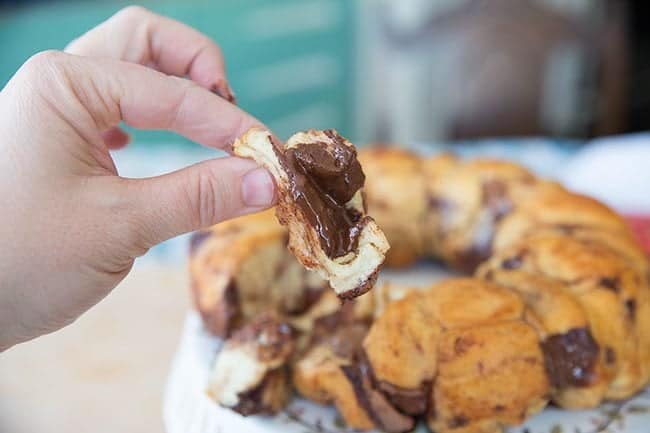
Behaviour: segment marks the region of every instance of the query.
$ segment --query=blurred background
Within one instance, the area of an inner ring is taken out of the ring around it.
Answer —
[[[641,132],[650,126],[650,32],[647,2],[614,0],[163,0],[138,2],[149,9],[187,23],[217,41],[225,54],[229,78],[241,107],[257,116],[283,138],[306,128],[335,128],[356,143],[393,142],[415,147],[423,153],[450,149],[465,154],[487,154],[517,159],[544,175],[560,178],[574,188],[597,196],[624,213],[650,215],[647,191],[650,180],[650,138]],[[160,396],[188,306],[184,265],[186,239],[180,237],[157,248],[140,261],[123,285],[73,326],[0,354],[0,432],[163,431]],[[60,48],[128,4],[118,0],[0,0],[0,89],[26,59],[40,50]],[[114,155],[121,173],[128,176],[147,176],[169,171],[213,155],[178,136],[161,131],[133,132],[134,145]]]
[[[271,126],[282,137],[297,129],[334,127],[356,141],[433,141],[484,137],[536,135],[583,138],[641,130],[650,123],[650,69],[648,31],[644,28],[645,2],[612,0],[232,0],[171,0],[139,2],[144,6],[190,24],[219,42],[226,56],[230,78],[241,105]],[[0,0],[0,36],[4,46],[0,67],[1,86],[32,53],[49,48],[59,48],[127,4],[119,1],[56,1]],[[144,133],[136,135],[139,142],[170,140],[166,134]]]

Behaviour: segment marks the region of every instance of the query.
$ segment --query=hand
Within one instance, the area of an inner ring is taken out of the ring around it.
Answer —
[[[205,146],[224,149],[243,132],[260,123],[228,101],[231,97],[219,48],[206,37],[182,24],[133,6],[122,11],[68,46],[67,53],[51,51],[40,53],[28,60],[0,93],[0,149],[0,195],[5,203],[0,219],[0,350],[67,325],[111,291],[128,273],[136,257],[143,255],[150,247],[171,237],[270,206],[274,199],[274,185],[268,173],[250,161],[231,157],[206,161],[167,175],[145,179],[128,179],[119,177],[109,151],[127,144],[128,136],[116,127],[120,121],[137,128],[173,130]]]

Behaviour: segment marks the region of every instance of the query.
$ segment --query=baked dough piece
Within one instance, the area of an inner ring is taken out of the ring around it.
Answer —
[[[537,186],[518,198],[515,208],[502,220],[494,237],[494,249],[498,250],[521,239],[530,234],[545,230],[557,231],[568,237],[577,237],[585,239],[593,237],[602,240],[607,236],[609,242],[619,244],[627,244],[617,249],[621,252],[628,251],[632,253],[639,250],[627,225],[620,216],[603,204],[589,197],[571,192],[554,183],[542,181],[537,181]],[[640,262],[638,254],[634,260]],[[644,257],[642,261],[648,263]]]
[[[358,157],[366,175],[366,181],[364,189],[368,210],[387,237],[391,246],[386,259],[386,265],[394,267],[408,266],[425,254],[425,240],[422,234],[426,208],[425,178],[422,174],[422,160],[413,153],[398,148],[384,147],[368,147],[360,150]]]
[[[324,339],[312,345],[308,351],[293,365],[292,374],[293,385],[302,396],[321,404],[334,403],[350,427],[365,430],[373,428],[374,424],[366,412],[357,401],[352,383],[345,376],[342,367],[352,365],[355,361],[354,355],[368,329],[362,325],[344,325]]]
[[[491,254],[493,238],[500,223],[513,209],[520,197],[525,195],[536,186],[537,181],[531,173],[519,165],[503,161],[487,160],[462,161],[448,154],[424,160],[423,164],[427,187],[428,210],[425,235],[428,239],[429,253],[462,271],[471,272]]]
[[[629,260],[604,242],[598,242],[594,238],[580,239],[553,232],[544,232],[527,237],[522,241],[499,251],[479,269],[478,275],[518,292],[534,313],[543,337],[542,346],[545,352],[550,377],[556,389],[554,400],[563,407],[580,408],[597,406],[603,399],[619,399],[628,397],[643,387],[648,381],[648,342],[647,338],[648,288],[644,277]]]
[[[376,427],[388,432],[403,432],[413,430],[414,420],[395,409],[388,400],[376,387],[366,363],[360,362],[361,343],[367,332],[368,327],[366,323],[348,319],[338,316],[336,321],[330,321],[325,332],[320,333],[306,352],[293,366],[293,383],[298,392],[306,398],[324,404],[333,402],[349,426],[356,429],[367,430]]]
[[[318,131],[312,130],[295,134],[284,144],[277,141],[267,130],[251,129],[233,144],[233,152],[240,157],[252,158],[269,170],[275,179],[279,191],[277,213],[278,220],[289,229],[289,248],[304,266],[315,271],[327,280],[340,298],[351,299],[368,291],[373,285],[389,247],[387,240],[373,219],[365,213],[362,189],[365,178],[357,159],[355,147],[333,130]]]
[[[342,305],[332,291],[323,291],[323,280],[308,284],[313,278],[295,260],[291,266],[299,277],[284,278],[283,283],[260,262],[277,263],[288,239],[271,214],[252,217],[234,232],[228,224],[211,229],[209,236],[196,235],[191,268],[199,305],[208,326],[227,322],[226,330],[249,321],[267,305],[293,328],[293,353],[284,364],[291,364],[293,385],[304,396],[320,403],[333,402],[351,427],[362,429],[378,428],[392,433],[411,429],[415,418],[426,416],[431,427],[437,433],[497,432],[539,410],[550,399],[565,409],[593,407],[608,399],[624,399],[641,389],[650,378],[650,275],[648,262],[621,217],[597,201],[568,191],[559,184],[538,179],[516,164],[494,161],[461,161],[449,154],[421,160],[404,151],[383,149],[363,151],[360,158],[369,177],[365,187],[369,207],[395,247],[391,264],[404,265],[421,256],[433,256],[468,272],[480,264],[475,279],[453,279],[423,290],[385,285]],[[222,274],[257,281],[251,274],[264,275],[259,282],[233,291],[245,295],[230,304],[215,276]],[[270,389],[286,389],[286,382],[269,369]],[[248,406],[257,407],[249,393],[241,393]],[[260,139],[285,150],[290,146],[274,144],[267,134]],[[232,245],[242,259],[229,259]],[[314,232],[304,232],[312,246]],[[249,267],[242,265],[259,254]]]
[[[286,229],[279,225],[273,214],[273,210],[260,213],[237,218],[196,233],[192,237],[189,270],[195,306],[202,316],[204,324],[208,331],[217,336],[226,337],[234,330],[243,325],[263,311],[272,310],[282,315],[302,314],[328,285],[313,272],[304,269],[286,249],[287,236]]]
[[[294,349],[293,332],[289,325],[271,313],[265,313],[260,315],[253,321],[233,334],[224,344],[217,356],[209,382],[207,392],[218,404],[232,409],[243,415],[249,415],[261,413],[270,414],[275,413],[285,406],[291,394],[291,389],[286,365]]]
[[[503,426],[517,424],[546,405],[549,385],[544,366],[544,360],[535,329],[525,322],[525,308],[519,297],[510,291],[477,279],[449,279],[423,291],[413,291],[403,298],[388,305],[384,312],[373,324],[363,343],[366,360],[378,388],[399,412],[413,416],[427,415],[430,427],[437,432],[499,432]]]

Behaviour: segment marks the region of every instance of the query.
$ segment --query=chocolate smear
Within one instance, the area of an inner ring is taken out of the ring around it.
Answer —
[[[274,150],[289,179],[289,193],[309,223],[317,232],[321,247],[330,259],[344,256],[357,248],[360,234],[366,221],[358,210],[345,206],[363,185],[365,178],[354,147],[347,145],[342,137],[332,130],[326,130],[327,141],[302,143],[285,150],[280,143],[274,141]]]

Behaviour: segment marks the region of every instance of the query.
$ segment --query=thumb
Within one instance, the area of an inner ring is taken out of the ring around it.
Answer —
[[[214,224],[233,217],[262,210],[272,205],[275,197],[275,185],[268,171],[256,165],[253,161],[232,157],[225,157],[202,162],[172,173],[152,178],[127,180],[125,194],[131,214],[132,242],[143,251],[163,241],[178,235]]]

